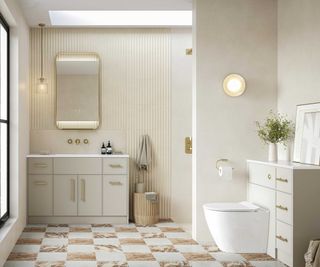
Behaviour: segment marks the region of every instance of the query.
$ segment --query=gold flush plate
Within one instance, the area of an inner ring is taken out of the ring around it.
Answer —
[[[186,55],[192,55],[192,51],[193,53],[192,48],[187,48],[186,51]]]
[[[192,138],[190,137],[185,137],[185,153],[188,154],[192,154]]]

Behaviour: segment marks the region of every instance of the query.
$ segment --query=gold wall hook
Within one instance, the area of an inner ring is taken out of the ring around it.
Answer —
[[[81,142],[81,140],[80,139],[76,139],[75,142],[78,146]]]
[[[73,141],[70,137],[67,141],[68,144],[72,144],[73,142]]]
[[[88,144],[89,142],[89,141],[86,137],[83,141],[84,144]]]

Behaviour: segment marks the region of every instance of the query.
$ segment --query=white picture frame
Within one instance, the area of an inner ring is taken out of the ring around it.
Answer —
[[[320,103],[313,103],[311,104],[305,104],[297,106],[296,117],[296,124],[295,133],[294,148],[293,161],[305,164],[320,165]]]

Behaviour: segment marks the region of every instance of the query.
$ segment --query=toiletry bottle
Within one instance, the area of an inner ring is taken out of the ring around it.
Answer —
[[[101,149],[101,154],[106,154],[106,148],[104,143],[103,142]]]
[[[110,142],[109,140],[106,148],[106,154],[112,154],[112,147]]]

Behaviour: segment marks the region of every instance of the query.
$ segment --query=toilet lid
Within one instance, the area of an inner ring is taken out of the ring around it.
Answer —
[[[242,202],[221,202],[205,204],[203,208],[215,211],[243,212],[255,211],[261,208],[249,202],[244,201]]]

